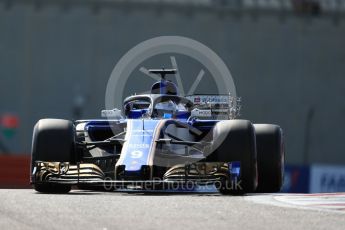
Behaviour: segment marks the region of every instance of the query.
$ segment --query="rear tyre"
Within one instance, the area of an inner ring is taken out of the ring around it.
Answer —
[[[254,192],[257,186],[257,165],[256,154],[255,133],[254,128],[251,122],[246,120],[227,120],[225,121],[221,121],[216,124],[213,130],[213,144],[212,153],[210,157],[210,161],[225,162],[239,161],[241,164],[241,168],[239,186],[229,186],[229,181],[225,180],[221,182],[221,186],[217,189],[224,194],[240,194]]]
[[[284,149],[283,134],[282,130],[279,126],[275,125],[267,124],[254,124],[256,135],[257,154],[258,160],[258,185],[257,192],[269,193],[278,192],[280,191],[283,184],[284,174]]]
[[[33,136],[31,162],[31,173],[32,173],[35,161],[62,162],[75,162],[75,131],[73,123],[71,121],[58,119],[40,119],[36,124],[34,128]],[[68,193],[71,189],[71,185],[53,184],[48,183],[40,184],[34,182],[33,186],[36,191],[44,193]]]

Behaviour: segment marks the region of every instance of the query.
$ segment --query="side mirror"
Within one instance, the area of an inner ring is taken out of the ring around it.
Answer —
[[[101,117],[113,119],[123,119],[122,115],[121,110],[114,108],[116,109],[110,110],[102,110],[101,113]]]

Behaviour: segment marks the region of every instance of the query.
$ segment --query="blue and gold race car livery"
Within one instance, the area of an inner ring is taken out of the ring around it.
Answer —
[[[120,188],[149,190],[154,189],[178,189],[182,187],[213,184],[222,194],[241,194],[251,192],[278,192],[283,184],[284,152],[283,132],[279,126],[268,124],[253,124],[247,120],[236,119],[240,108],[238,99],[229,95],[203,95],[179,96],[177,88],[174,83],[165,79],[165,74],[173,74],[176,70],[157,69],[150,72],[161,74],[162,78],[152,86],[150,94],[130,96],[124,100],[122,111],[117,109],[101,111],[105,119],[71,121],[59,119],[40,119],[34,127],[32,150],[31,182],[37,191],[48,193],[62,193],[69,192],[73,185],[79,188],[115,190]]]

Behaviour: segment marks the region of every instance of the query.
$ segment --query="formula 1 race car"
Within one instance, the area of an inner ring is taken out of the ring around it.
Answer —
[[[240,110],[239,99],[230,95],[194,95],[183,97],[178,95],[176,85],[165,78],[165,74],[174,74],[177,70],[171,69],[148,70],[154,74],[161,74],[161,80],[153,84],[150,94],[129,96],[124,100],[123,111],[117,109],[101,111],[104,119],[71,121],[58,119],[43,119],[38,121],[34,128],[32,145],[31,182],[36,191],[46,193],[67,193],[74,187],[81,189],[104,189],[108,190],[125,189],[156,190],[171,190],[213,184],[222,194],[241,194],[255,192],[279,192],[283,183],[284,165],[284,146],[282,129],[278,125],[266,124],[253,124],[247,120],[236,119]]]

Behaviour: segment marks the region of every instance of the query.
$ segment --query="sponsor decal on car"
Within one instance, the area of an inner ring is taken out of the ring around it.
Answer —
[[[204,110],[194,109],[193,111],[192,109],[191,115],[195,117],[211,117],[212,115],[212,114],[211,110]]]
[[[229,96],[225,95],[202,95],[198,96],[190,96],[186,97],[188,98],[192,101],[197,105],[202,104],[229,104]]]

